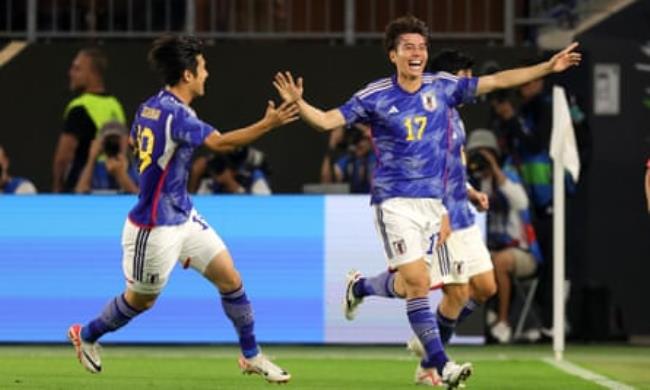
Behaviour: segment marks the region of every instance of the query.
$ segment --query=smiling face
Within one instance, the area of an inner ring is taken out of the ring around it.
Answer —
[[[427,40],[423,35],[416,33],[406,33],[399,36],[397,47],[389,52],[390,60],[395,64],[399,78],[416,79],[421,77],[425,69],[428,58],[428,51]]]

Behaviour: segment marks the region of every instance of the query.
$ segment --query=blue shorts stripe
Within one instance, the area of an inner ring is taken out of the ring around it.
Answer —
[[[136,244],[134,258],[133,275],[134,279],[138,281],[142,281],[143,277],[144,262],[145,258],[146,249],[146,245],[151,229],[139,229],[136,239]]]

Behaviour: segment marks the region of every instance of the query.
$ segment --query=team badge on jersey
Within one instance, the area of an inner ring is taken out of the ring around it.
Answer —
[[[437,101],[434,93],[432,92],[426,92],[421,94],[422,103],[425,110],[432,112],[437,108]]]
[[[405,240],[404,239],[400,239],[400,240],[392,242],[392,244],[394,248],[398,255],[402,255],[405,254],[407,249]]]

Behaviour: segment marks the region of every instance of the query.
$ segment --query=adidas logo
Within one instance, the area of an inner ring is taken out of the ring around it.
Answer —
[[[399,113],[399,111],[394,105],[389,109],[388,114],[395,114]]]

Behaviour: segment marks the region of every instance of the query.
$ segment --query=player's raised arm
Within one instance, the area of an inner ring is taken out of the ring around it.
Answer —
[[[232,150],[237,147],[246,145],[254,141],[269,131],[275,128],[292,122],[298,119],[298,109],[296,105],[286,101],[276,108],[274,101],[269,101],[265,115],[260,121],[246,127],[234,130],[221,134],[216,131],[206,138],[204,143],[211,149],[218,152],[227,152]]]
[[[551,73],[556,73],[564,71],[573,66],[577,66],[581,60],[581,53],[575,52],[578,43],[574,42],[563,50],[557,53],[549,60],[532,66],[513,69],[500,72],[491,75],[479,77],[476,94],[479,95],[488,93],[498,89],[505,89],[517,86],[545,76]]]
[[[320,110],[306,102],[303,98],[303,78],[298,78],[295,82],[290,72],[278,72],[273,83],[279,94],[285,102],[295,102],[299,109],[300,116],[312,127],[320,131],[329,131],[345,125],[345,119],[342,114],[338,109],[334,109],[327,111]]]

